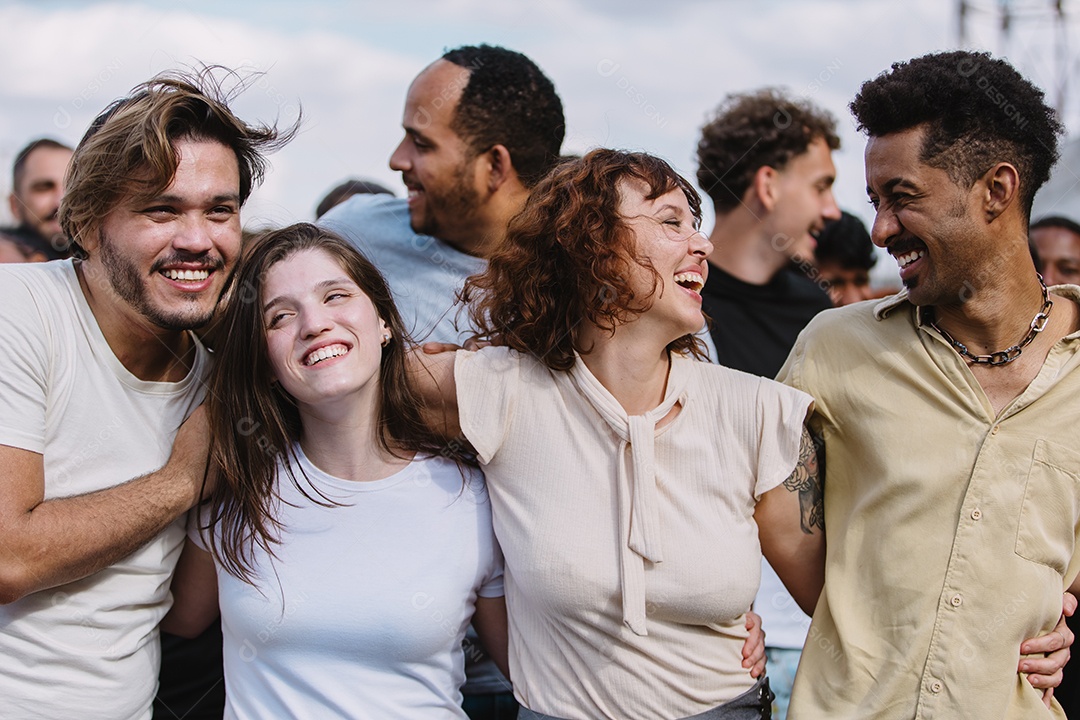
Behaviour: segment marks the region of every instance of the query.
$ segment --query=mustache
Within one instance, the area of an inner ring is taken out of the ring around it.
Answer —
[[[926,247],[924,243],[917,238],[911,237],[907,237],[896,240],[890,243],[887,248],[887,252],[893,256],[902,255],[915,250],[924,250]]]
[[[177,264],[196,265],[201,269],[216,271],[224,269],[224,261],[220,256],[212,255],[208,252],[202,253],[190,253],[179,251],[159,259],[152,264],[151,273],[155,273],[168,266]]]

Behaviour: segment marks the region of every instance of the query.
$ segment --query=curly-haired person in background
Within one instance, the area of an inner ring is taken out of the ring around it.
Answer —
[[[949,52],[906,61],[864,84],[850,107],[869,140],[865,152],[867,191],[877,213],[870,237],[897,259],[904,288],[898,295],[820,313],[802,333],[779,378],[816,398],[810,429],[823,440],[826,479],[827,581],[813,621],[794,687],[790,716],[796,720],[927,717],[1026,720],[1065,716],[1045,687],[1058,683],[1072,637],[1061,616],[1064,603],[1071,610],[1080,566],[1080,455],[1074,442],[1080,419],[1080,291],[1064,286],[1049,294],[1036,273],[1028,248],[1027,229],[1033,196],[1050,175],[1061,127],[1040,91],[1005,62],[983,53]]]

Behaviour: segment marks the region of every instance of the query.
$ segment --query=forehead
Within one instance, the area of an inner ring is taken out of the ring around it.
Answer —
[[[658,210],[663,207],[670,206],[690,214],[689,204],[683,191],[677,187],[655,198],[647,199],[646,195],[651,194],[651,187],[645,182],[635,177],[621,178],[617,184],[619,199],[619,214],[629,217]]]
[[[293,252],[273,264],[266,272],[263,293],[265,297],[274,297],[279,295],[306,291],[314,285],[323,281],[343,278],[350,279],[339,259],[325,249],[317,248],[308,248]]]
[[[1080,257],[1080,236],[1065,227],[1043,227],[1030,230],[1030,235],[1044,259],[1051,256],[1063,256]]]
[[[921,159],[921,155],[926,129],[920,126],[885,135],[869,137],[864,154],[865,167],[868,190],[879,192],[889,189],[888,185],[903,181],[913,181],[929,173],[936,172],[944,174],[944,171],[925,164]]]
[[[421,132],[448,131],[463,91],[469,80],[470,71],[453,63],[440,59],[421,72],[410,86],[407,96],[403,124],[407,129]]]
[[[45,147],[39,147],[26,156],[22,171],[25,177],[50,175],[55,176],[62,176],[71,157],[72,151],[63,148]]]
[[[791,158],[781,172],[787,175],[815,179],[825,176],[834,176],[836,172],[831,150],[824,138],[819,137],[810,142],[805,151]]]

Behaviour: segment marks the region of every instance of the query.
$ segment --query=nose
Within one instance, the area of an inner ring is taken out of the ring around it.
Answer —
[[[841,217],[841,212],[836,201],[833,190],[831,188],[826,191],[824,198],[824,204],[822,210],[822,217],[826,220],[839,220]]]
[[[322,312],[322,305],[302,309],[299,314],[301,338],[308,339],[314,338],[332,329],[333,323],[326,312]]]
[[[690,237],[688,243],[688,248],[691,255],[702,257],[708,257],[713,251],[714,247],[709,238],[701,231],[697,229]]]
[[[196,255],[206,253],[214,247],[213,239],[215,228],[209,219],[201,217],[196,218],[189,218],[177,224],[177,228],[172,243],[174,248]]]
[[[886,248],[892,238],[898,235],[901,230],[901,226],[895,213],[887,206],[882,203],[877,210],[873,224],[871,228],[871,239],[873,243],[879,247]]]
[[[411,163],[409,160],[406,146],[410,139],[406,136],[400,142],[392,154],[389,160],[389,166],[393,171],[403,172],[411,168]]]

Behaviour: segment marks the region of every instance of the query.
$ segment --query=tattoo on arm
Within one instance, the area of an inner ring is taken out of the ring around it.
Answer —
[[[796,467],[787,480],[783,483],[785,488],[791,492],[798,492],[800,505],[800,521],[803,532],[813,534],[815,527],[824,532],[823,488],[816,445],[807,428],[803,426],[799,457]]]

